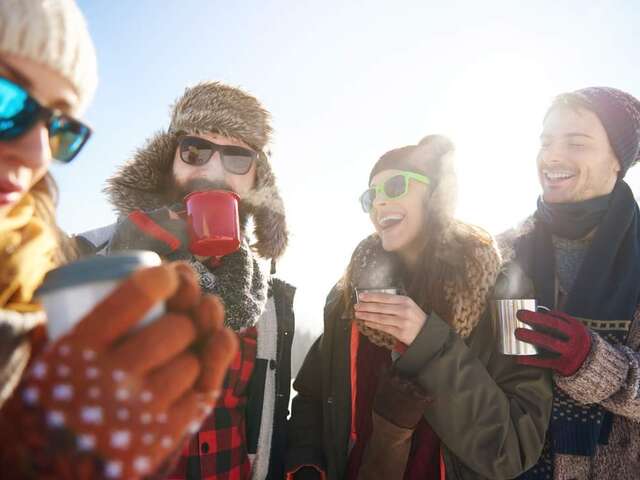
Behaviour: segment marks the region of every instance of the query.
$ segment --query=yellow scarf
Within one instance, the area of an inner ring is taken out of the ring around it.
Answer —
[[[34,199],[31,194],[27,194],[5,217],[0,219],[0,308],[26,312],[40,309],[32,303],[32,296],[46,274],[54,265],[53,258],[57,244],[55,237],[46,223],[35,215],[36,208]]]

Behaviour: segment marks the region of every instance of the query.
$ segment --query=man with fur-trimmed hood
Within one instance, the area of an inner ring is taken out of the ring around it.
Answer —
[[[202,290],[219,295],[225,304],[226,324],[241,335],[241,352],[230,370],[221,397],[207,420],[185,449],[179,465],[170,479],[223,478],[282,478],[282,458],[285,441],[284,435],[290,387],[290,351],[293,334],[293,287],[265,274],[258,263],[259,258],[271,260],[272,270],[276,259],[282,255],[287,245],[287,232],[284,209],[269,162],[267,149],[271,136],[270,115],[256,98],[239,89],[216,82],[204,82],[187,89],[173,107],[169,129],[155,134],[108,182],[106,192],[120,217],[117,224],[80,235],[79,241],[90,244],[92,250],[114,251],[132,249],[151,249],[170,261],[179,259],[189,261],[199,274]],[[238,194],[242,241],[239,250],[214,261],[191,254],[188,249],[186,222],[175,212],[184,209],[183,198],[190,193],[203,190],[229,190]],[[246,227],[250,216],[253,220],[256,243],[249,245]]]

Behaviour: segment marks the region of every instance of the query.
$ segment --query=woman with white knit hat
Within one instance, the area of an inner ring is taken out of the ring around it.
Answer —
[[[0,0],[0,471],[3,478],[140,478],[171,468],[171,459],[179,453],[183,438],[202,421],[218,392],[228,365],[237,348],[235,337],[223,327],[224,311],[216,297],[202,295],[192,270],[184,264],[176,263],[137,271],[63,336],[48,342],[45,315],[32,296],[47,272],[68,257],[64,237],[54,222],[55,186],[48,172],[52,159],[66,164],[74,158],[89,138],[92,130],[78,118],[94,94],[97,83],[96,55],[83,16],[73,0]],[[130,329],[152,305],[165,300],[168,312],[151,324],[132,333]],[[197,334],[201,347],[196,355],[190,348]]]

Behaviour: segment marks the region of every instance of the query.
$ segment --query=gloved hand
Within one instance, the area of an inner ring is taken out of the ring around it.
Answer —
[[[234,333],[223,327],[224,310],[217,298],[202,296],[194,273],[186,264],[175,263],[137,271],[75,326],[70,333],[50,345],[35,359],[10,403],[0,414],[0,448],[5,461],[8,455],[14,454],[14,468],[24,462],[42,462],[42,456],[52,450],[51,439],[56,432],[63,432],[75,442],[65,456],[45,460],[47,473],[56,478],[77,477],[67,473],[76,468],[76,461],[90,452],[102,460],[88,476],[104,476],[108,478],[138,478],[151,473],[179,449],[181,440],[198,426],[213,406],[218,395],[228,366],[237,351],[237,341]],[[131,329],[155,303],[165,301],[168,313],[139,330]],[[35,475],[43,475],[36,466]]]
[[[516,338],[556,354],[553,358],[537,356],[522,356],[517,359],[519,364],[553,369],[562,376],[571,376],[581,367],[590,351],[591,347],[591,335],[587,327],[583,325],[581,321],[562,312],[557,311],[545,312],[536,312],[521,310],[516,313],[519,320],[537,329],[533,330],[520,328],[515,331]]]
[[[186,249],[189,241],[186,223],[176,212],[183,208],[179,203],[169,207],[165,207],[149,212],[138,210],[134,211],[118,223],[116,230],[108,246],[110,252],[125,250],[150,250],[164,256],[181,249]]]

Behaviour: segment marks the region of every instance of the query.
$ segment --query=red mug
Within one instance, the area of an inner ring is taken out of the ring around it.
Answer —
[[[234,192],[222,190],[212,190],[206,191],[194,192],[185,197],[187,220],[190,240],[189,251],[195,255],[207,257],[221,257],[237,251],[240,245],[240,236],[238,206],[239,196]]]

